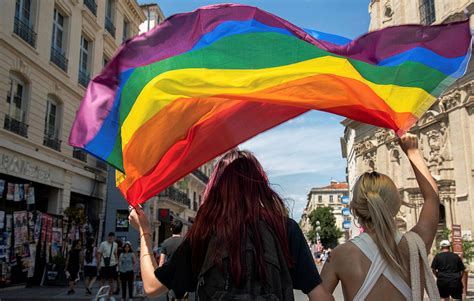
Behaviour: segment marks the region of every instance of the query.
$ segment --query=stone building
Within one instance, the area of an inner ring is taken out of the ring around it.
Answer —
[[[140,5],[141,8],[146,17],[146,20],[141,24],[140,25],[140,34],[146,32],[150,30],[160,23],[165,19],[165,17],[159,5],[155,3],[149,3],[151,4],[146,4]]]
[[[440,230],[445,227],[450,228],[454,223],[462,226],[462,234],[467,238],[471,238],[474,227],[474,118],[474,71],[471,63],[465,76],[454,83],[433,105],[410,131],[419,137],[421,151],[439,187],[441,201],[439,226]],[[398,187],[402,200],[402,207],[397,217],[398,227],[405,232],[416,224],[423,201],[412,170],[408,161],[398,145],[396,136],[393,132],[346,119],[341,123],[346,127],[342,143],[342,154],[347,160],[347,169],[349,188],[351,192],[358,175],[366,171],[375,170],[390,176]],[[456,0],[445,1],[431,0],[372,0],[368,6],[371,17],[370,29],[375,30],[383,27],[407,23],[418,23],[427,24],[449,22],[465,19],[474,8],[474,1]],[[353,228],[352,236],[358,235],[358,228]]]
[[[0,25],[0,196],[1,212],[8,214],[24,210],[46,213],[61,217],[67,207],[81,206],[85,210],[91,234],[100,235],[104,226],[100,221],[104,219],[106,192],[106,165],[80,150],[71,148],[67,142],[73,121],[89,80],[100,71],[123,41],[138,33],[140,24],[146,19],[137,1],[100,0],[1,0]],[[34,188],[32,202],[18,201],[26,192],[26,187]],[[12,203],[9,183],[14,186],[15,198]]]
[[[344,242],[349,236],[349,234],[343,226],[344,221],[348,220],[348,217],[344,216],[342,210],[347,207],[343,202],[343,197],[348,197],[348,184],[345,182],[339,182],[332,180],[329,185],[322,187],[312,188],[308,194],[308,199],[307,204],[303,212],[300,223],[300,227],[306,236],[312,228],[309,217],[312,211],[319,207],[330,207],[333,209],[333,213],[336,219],[336,224],[339,229],[345,233],[345,236],[340,239],[340,243]]]

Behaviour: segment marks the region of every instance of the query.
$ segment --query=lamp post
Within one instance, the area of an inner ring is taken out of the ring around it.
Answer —
[[[320,222],[318,221],[316,221],[316,239],[317,251],[320,251],[321,247],[320,241],[320,237],[319,233],[321,229],[320,224]]]

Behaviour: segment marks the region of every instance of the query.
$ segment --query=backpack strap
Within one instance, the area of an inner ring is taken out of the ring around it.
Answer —
[[[408,231],[405,235],[408,244],[410,260],[410,272],[411,278],[412,296],[412,300],[421,300],[421,296],[420,269],[420,262],[419,260],[421,256],[422,262],[422,269],[424,270],[425,284],[425,288],[429,296],[429,300],[440,300],[440,295],[428,262],[425,244],[419,235],[412,231]]]

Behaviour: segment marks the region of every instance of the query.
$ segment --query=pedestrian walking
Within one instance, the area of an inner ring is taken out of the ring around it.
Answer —
[[[68,253],[66,261],[66,274],[68,278],[69,285],[69,289],[67,293],[69,295],[75,293],[75,286],[76,282],[79,278],[79,273],[81,261],[81,240],[74,240],[71,248]]]
[[[117,238],[115,241],[117,245],[117,258],[120,258],[121,253],[122,254],[124,247],[124,241],[121,239]],[[121,282],[117,277],[116,284],[116,288],[114,292],[114,295],[118,295],[120,294],[121,286]]]
[[[125,301],[127,293],[127,287],[128,289],[129,300],[132,300],[133,296],[134,272],[136,262],[136,258],[134,253],[129,242],[126,242],[123,247],[123,251],[120,255],[119,260],[119,268],[121,284],[122,297]]]
[[[357,180],[353,189],[353,196],[350,206],[354,217],[366,231],[351,241],[337,247],[331,251],[331,259],[326,262],[322,271],[323,284],[330,292],[334,292],[337,285],[341,282],[346,300],[386,300],[389,295],[391,300],[423,300],[423,283],[431,300],[438,300],[439,296],[434,279],[429,270],[426,251],[430,249],[437,231],[439,216],[439,202],[437,186],[428,169],[421,154],[418,150],[418,140],[416,136],[408,134],[401,138],[400,145],[412,166],[424,201],[417,224],[406,235],[401,235],[397,230],[395,219],[401,205],[400,193],[394,183],[388,176],[375,172],[365,173]]]
[[[181,235],[183,224],[180,220],[175,219],[171,224],[172,237],[168,238],[162,243],[161,252],[159,260],[159,267],[163,266],[164,262],[170,261],[174,253],[182,243],[183,239]],[[180,300],[180,299],[176,299],[176,295],[174,291],[170,290],[167,294],[167,300],[171,301]],[[186,295],[182,298],[184,300],[188,299]]]
[[[441,252],[434,257],[431,267],[437,279],[437,285],[441,299],[442,300],[449,300],[450,296],[454,300],[462,300],[463,290],[462,277],[465,270],[465,266],[461,258],[450,250],[450,243],[447,239],[440,242]]]
[[[118,257],[117,253],[118,247],[115,241],[115,235],[112,231],[108,235],[107,240],[102,242],[99,247],[97,254],[98,258],[97,260],[99,267],[99,276],[101,280],[101,285],[104,286],[106,280],[108,281],[110,288],[110,295],[113,295],[114,291],[114,282],[117,281],[117,271]]]
[[[161,267],[165,262],[170,260],[174,253],[181,244],[183,240],[183,238],[181,235],[183,224],[180,220],[174,219],[171,225],[172,236],[164,241],[162,244],[160,256],[159,267]]]
[[[84,252],[84,260],[83,264],[84,268],[84,277],[86,293],[88,295],[92,295],[92,287],[96,279],[98,271],[97,270],[97,249],[95,245],[95,238],[88,238]]]
[[[140,207],[131,210],[130,223],[140,232],[141,242],[141,272],[146,294],[151,297],[159,296],[171,288],[179,299],[187,292],[197,291],[200,300],[293,300],[293,289],[301,290],[309,296],[309,300],[334,300],[321,284],[321,279],[304,236],[297,223],[288,217],[282,198],[270,186],[267,177],[261,165],[250,152],[232,150],[220,159],[211,176],[205,192],[202,204],[198,212],[194,223],[180,247],[175,251],[170,261],[160,267],[152,255],[151,232],[148,218]]]

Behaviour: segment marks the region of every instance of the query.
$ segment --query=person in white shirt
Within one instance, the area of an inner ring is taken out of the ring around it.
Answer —
[[[110,232],[106,241],[102,242],[99,247],[97,254],[97,260],[99,267],[99,276],[101,280],[102,287],[107,279],[108,280],[110,287],[109,293],[111,297],[115,291],[114,287],[114,283],[117,279],[117,273],[118,255],[117,251],[119,246],[115,242],[115,234],[112,232]]]

